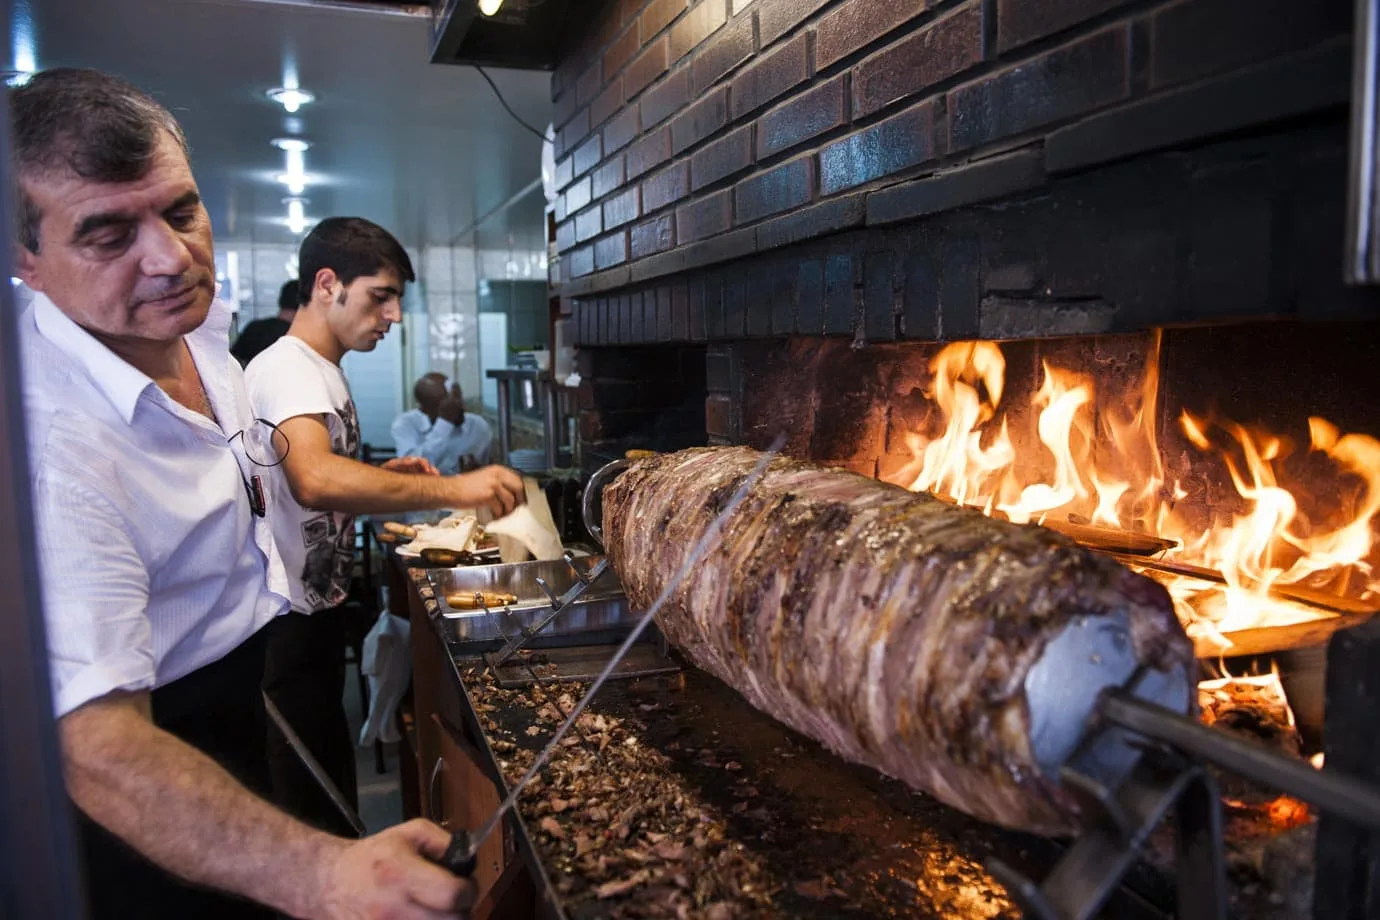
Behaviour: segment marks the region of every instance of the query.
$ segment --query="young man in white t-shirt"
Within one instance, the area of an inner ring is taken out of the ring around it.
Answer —
[[[270,627],[264,688],[351,803],[357,802],[353,749],[343,711],[344,667],[344,621],[330,610],[346,600],[353,567],[355,514],[486,506],[496,515],[506,514],[524,499],[523,481],[509,468],[490,466],[464,475],[442,476],[422,457],[397,458],[378,468],[357,460],[360,440],[356,410],[339,362],[348,351],[372,351],[394,323],[400,322],[404,285],[415,278],[409,257],[399,242],[382,227],[360,218],[331,218],[321,222],[304,240],[299,255],[302,304],[288,333],[256,357],[246,369],[246,382],[255,415],[276,426],[288,445],[279,474],[270,478],[273,532],[288,570],[293,610]],[[275,798],[290,813],[329,829],[342,830],[342,819],[280,738],[274,738],[270,750]]]

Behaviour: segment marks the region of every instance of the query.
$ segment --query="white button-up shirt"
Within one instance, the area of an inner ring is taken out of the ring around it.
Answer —
[[[255,466],[243,453],[243,438],[228,439],[253,423],[240,368],[227,352],[229,310],[217,301],[204,324],[185,338],[219,423],[183,407],[67,317],[46,297],[39,294],[20,320],[30,468],[55,710],[58,717],[115,690],[146,690],[169,683],[225,656],[287,607],[288,583],[266,519],[254,516],[245,487],[246,478],[276,472]]]
[[[414,456],[426,458],[443,474],[450,475],[462,472],[462,460],[468,458],[473,466],[483,466],[489,464],[493,438],[492,431],[486,419],[468,412],[459,426],[438,417],[434,423],[420,409],[412,409],[401,414],[392,422],[391,431],[398,457]]]

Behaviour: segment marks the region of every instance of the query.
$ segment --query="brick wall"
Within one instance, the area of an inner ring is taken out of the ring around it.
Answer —
[[[936,226],[954,209],[1045,196],[1068,180],[1134,154],[1191,147],[1212,138],[1323,113],[1342,126],[1348,94],[1352,3],[1344,0],[788,0],[612,0],[591,10],[586,34],[574,36],[554,76],[560,271],[568,306],[668,279],[669,327],[636,326],[647,340],[690,340],[715,334],[708,325],[698,337],[692,313],[699,308],[687,273],[785,249],[790,263],[800,244],[840,233],[905,224]],[[778,332],[785,319],[772,306],[744,321],[744,334]],[[844,305],[823,303],[821,331],[853,335],[857,328],[840,328]],[[851,287],[868,287],[866,257],[849,266]],[[895,333],[905,335],[906,285],[897,290]],[[594,299],[595,311],[628,313],[622,297]],[[826,257],[824,287],[842,296],[842,262],[831,276]],[[863,323],[862,330],[888,336],[887,322]]]
[[[706,443],[706,352],[703,346],[649,346],[612,349],[582,349],[576,358],[581,380],[577,395],[578,424],[586,469],[592,469],[619,457],[628,449],[674,450]]]

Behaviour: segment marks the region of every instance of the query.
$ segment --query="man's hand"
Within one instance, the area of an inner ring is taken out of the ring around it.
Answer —
[[[473,892],[469,882],[458,878],[438,864],[450,841],[450,835],[434,824],[423,820],[414,820],[344,846],[324,869],[321,878],[320,910],[312,913],[312,920],[356,920],[360,918],[396,918],[400,920],[427,920],[457,917],[471,906]]]
[[[384,469],[394,472],[435,476],[440,476],[439,470],[430,461],[423,457],[408,456],[391,459],[380,465]]]
[[[445,420],[457,426],[463,422],[465,413],[462,393],[458,385],[452,384],[447,396],[437,405],[437,417]]]
[[[455,508],[473,508],[486,507],[497,517],[505,516],[525,501],[525,491],[522,479],[517,473],[506,467],[494,465],[453,477],[452,481],[456,488]]]

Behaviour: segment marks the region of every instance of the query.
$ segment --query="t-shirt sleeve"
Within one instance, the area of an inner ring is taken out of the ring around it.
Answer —
[[[36,476],[33,501],[55,716],[59,718],[84,704],[116,690],[152,689],[155,681],[155,659],[148,610],[150,588],[149,573],[119,512],[95,491],[60,474],[44,472]]]
[[[255,416],[276,425],[294,417],[308,415],[338,415],[327,382],[310,357],[290,348],[280,348],[275,345],[255,358],[245,370],[245,381],[251,407]]]

